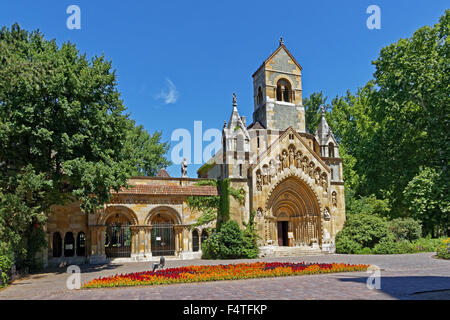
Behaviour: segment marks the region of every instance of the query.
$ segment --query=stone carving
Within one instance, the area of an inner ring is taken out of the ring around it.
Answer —
[[[318,186],[320,182],[320,172],[318,168],[316,171],[315,169],[315,174],[314,179],[315,177],[315,182]]]
[[[266,165],[264,165],[262,169],[262,181],[263,185],[265,185],[269,184],[268,166]]]
[[[297,151],[295,158],[296,162],[296,168],[302,169],[301,168],[301,158],[302,154],[301,151]]]
[[[327,180],[327,176],[324,172],[321,177],[321,184],[324,192],[327,192],[328,183]]]
[[[257,189],[258,191],[262,191],[262,179],[260,170],[257,170],[256,175],[256,183]]]
[[[269,183],[271,183],[271,178],[276,176],[277,172],[276,163],[275,165],[276,160],[272,159],[271,161],[270,159],[269,166]]]
[[[182,162],[181,170],[182,176],[183,177],[187,177],[187,161],[185,157]]]
[[[289,161],[288,154],[286,150],[283,150],[283,154],[282,152],[283,158],[283,166],[282,170],[284,170],[284,169],[289,167]]]
[[[291,167],[295,165],[294,162],[294,149],[292,148],[290,148],[289,153],[289,167]]]
[[[257,211],[257,215],[258,219],[261,219],[263,215],[262,209],[260,208],[258,208]]]
[[[337,207],[337,195],[336,191],[333,191],[332,194],[332,199],[331,199],[332,201],[332,205],[336,207]]]
[[[277,161],[278,167],[277,166],[278,172],[279,173],[281,173],[282,172],[284,168],[283,167],[283,158],[281,154],[278,157]]]
[[[306,175],[307,173],[307,166],[308,158],[306,157],[304,157],[302,163],[302,169],[305,173]]]
[[[325,208],[323,213],[324,215],[324,219],[325,221],[329,221],[331,218],[331,216],[327,208]]]
[[[313,162],[311,160],[309,167],[309,174],[310,178],[314,178],[314,167],[315,167]]]

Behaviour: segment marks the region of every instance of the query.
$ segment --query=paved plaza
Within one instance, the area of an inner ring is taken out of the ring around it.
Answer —
[[[341,262],[355,264],[372,264],[381,268],[381,290],[371,290],[365,285],[370,274],[366,272],[309,275],[275,278],[255,279],[182,284],[104,289],[72,290],[67,289],[66,284],[69,275],[65,269],[56,269],[17,280],[5,289],[0,290],[0,299],[48,299],[52,300],[81,299],[85,300],[118,299],[136,300],[141,299],[155,300],[162,299],[172,300],[221,299],[233,300],[238,299],[261,300],[269,299],[294,300],[343,299],[443,299],[450,300],[450,261],[434,259],[432,253],[404,255],[340,255],[336,254],[285,258],[267,258],[255,260],[222,260],[218,261],[198,260],[181,261],[177,260],[166,260],[166,267],[208,264],[221,264],[262,261],[317,262],[322,263]],[[114,263],[98,266],[82,266],[81,282],[84,283],[94,278],[147,270],[151,270],[151,263]]]

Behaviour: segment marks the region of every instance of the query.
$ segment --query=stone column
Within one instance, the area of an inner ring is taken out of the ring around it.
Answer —
[[[130,225],[131,235],[131,255],[132,257],[137,255],[139,252],[139,227],[135,225],[131,226]]]
[[[89,249],[90,254],[89,261],[94,264],[99,263],[103,263],[107,262],[107,258],[105,252],[105,239],[106,225],[98,225],[96,226],[90,226],[91,235],[90,240],[90,251]]]
[[[175,227],[174,225],[175,241],[175,250],[178,256],[183,250],[182,239],[183,226],[176,225]]]

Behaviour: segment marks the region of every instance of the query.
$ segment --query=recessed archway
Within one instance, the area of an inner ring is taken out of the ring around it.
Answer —
[[[316,196],[309,186],[302,180],[295,176],[290,176],[279,183],[270,194],[267,204],[267,208],[271,210],[275,219],[277,236],[273,240],[281,246],[294,245],[305,245],[310,246],[314,243],[321,244],[321,225],[320,206]]]

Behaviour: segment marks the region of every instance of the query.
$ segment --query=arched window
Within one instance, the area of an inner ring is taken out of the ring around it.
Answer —
[[[59,232],[55,232],[53,235],[53,257],[60,257],[62,254],[62,240],[61,236]]]
[[[64,256],[67,257],[71,257],[73,256],[75,251],[74,248],[74,237],[72,232],[67,232],[64,239]]]
[[[77,241],[76,252],[77,256],[85,256],[86,252],[86,236],[84,232],[79,232],[77,237]]]
[[[291,91],[292,93],[290,82],[285,79],[280,79],[277,83],[277,101],[281,101],[290,102],[291,100]]]
[[[206,230],[203,230],[201,234],[201,243],[202,243],[208,238],[208,234]]]
[[[261,104],[263,100],[263,96],[262,89],[261,87],[258,87],[257,98],[257,104],[259,105]]]
[[[195,252],[199,251],[199,234],[198,230],[194,230],[192,233],[193,250]]]
[[[333,157],[335,156],[334,153],[334,145],[331,141],[328,146],[329,152],[329,157]]]

